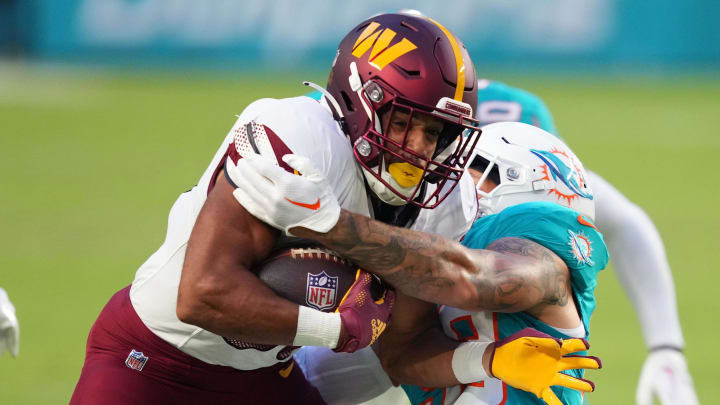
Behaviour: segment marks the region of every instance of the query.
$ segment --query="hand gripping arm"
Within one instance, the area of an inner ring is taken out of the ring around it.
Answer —
[[[226,161],[226,171],[237,187],[233,193],[237,201],[250,213],[264,222],[289,234],[288,229],[294,227],[302,227],[319,232],[327,232],[337,223],[340,213],[340,207],[326,179],[307,158],[296,155],[284,155],[283,160],[302,176],[293,176],[272,162],[258,155],[251,155],[238,161],[237,165],[233,164],[231,158]]]
[[[563,405],[550,387],[554,385],[558,385],[585,392],[590,392],[594,390],[594,384],[588,380],[575,378],[560,372],[572,369],[599,369],[603,365],[597,357],[576,355],[570,354],[588,349],[590,344],[584,339],[558,339],[530,328],[526,328],[496,343],[490,361],[490,368],[493,375],[512,386],[532,393],[541,398],[549,405]]]

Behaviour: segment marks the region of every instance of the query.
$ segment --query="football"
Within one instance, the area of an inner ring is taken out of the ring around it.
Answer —
[[[280,296],[296,303],[317,309],[326,312],[331,312],[335,310],[349,288],[353,284],[358,267],[330,250],[319,247],[307,247],[303,248],[291,248],[277,251],[273,254],[256,269],[256,275]]]

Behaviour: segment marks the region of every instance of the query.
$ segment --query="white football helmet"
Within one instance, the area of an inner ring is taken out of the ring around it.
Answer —
[[[476,185],[479,201],[480,216],[497,213],[510,206],[533,201],[549,201],[568,207],[594,221],[595,213],[593,194],[587,179],[586,172],[580,161],[566,144],[554,135],[534,126],[517,122],[502,122],[484,126],[469,167],[482,171],[483,175]],[[488,193],[480,189],[490,176],[500,180],[498,185]]]

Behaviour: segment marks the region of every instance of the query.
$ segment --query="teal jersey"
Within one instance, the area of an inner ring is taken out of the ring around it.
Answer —
[[[495,81],[479,80],[478,101],[476,116],[481,125],[504,121],[514,121],[534,125],[558,137],[558,133],[549,110],[543,101],[537,96],[527,91]]]
[[[597,284],[597,273],[607,265],[609,255],[602,236],[590,221],[575,211],[555,203],[545,202],[530,202],[506,208],[499,213],[479,218],[473,225],[462,243],[469,248],[483,249],[500,238],[515,237],[530,240],[551,250],[566,263],[570,271],[572,291],[588,338],[590,318],[595,308],[594,290]],[[569,338],[554,328],[525,313],[507,313],[471,312],[449,307],[440,307],[439,314],[444,331],[452,338],[461,341],[475,340],[486,341],[503,339],[528,326],[555,337]],[[413,386],[403,386],[412,404],[447,404],[455,402],[460,395],[475,397],[492,404],[503,402],[507,405],[545,404],[531,393],[504,386],[496,380],[490,379],[474,385],[436,389],[430,389]],[[565,405],[578,405],[582,403],[581,392],[561,387],[553,387],[554,391]],[[579,370],[569,370],[568,374],[582,379],[583,372]]]
[[[315,91],[305,94],[305,96],[309,97],[317,101],[318,101],[321,99],[323,94],[319,91],[315,90],[317,91]]]

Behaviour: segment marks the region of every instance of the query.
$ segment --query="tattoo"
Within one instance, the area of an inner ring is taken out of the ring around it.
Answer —
[[[362,268],[381,276],[393,286],[403,291],[416,291],[407,295],[418,296],[417,292],[451,287],[455,281],[443,276],[448,271],[444,269],[447,259],[445,254],[446,246],[454,243],[439,236],[391,226],[361,215],[351,214],[343,211],[337,224],[328,234],[319,234],[304,229],[299,232],[294,231],[298,236],[316,239],[339,254],[349,259]]]
[[[487,310],[509,312],[522,311],[539,304],[566,306],[569,298],[569,274],[563,262],[547,248],[528,240],[517,238],[504,238],[494,242],[484,250],[473,250],[439,236],[391,226],[363,216],[343,211],[337,225],[325,235],[301,228],[292,230],[297,236],[315,239],[366,270],[382,276],[387,282],[406,294],[427,301],[478,310]]]
[[[508,309],[513,308],[522,297],[517,293],[521,291],[525,294],[534,292],[537,297],[536,304],[566,306],[569,301],[569,272],[564,262],[551,251],[543,246],[526,239],[508,237],[496,241],[487,246],[487,250],[529,258],[525,271],[514,269],[496,272],[497,276],[504,280],[500,283],[496,283],[499,287],[494,296],[498,298],[497,303],[507,305]]]

